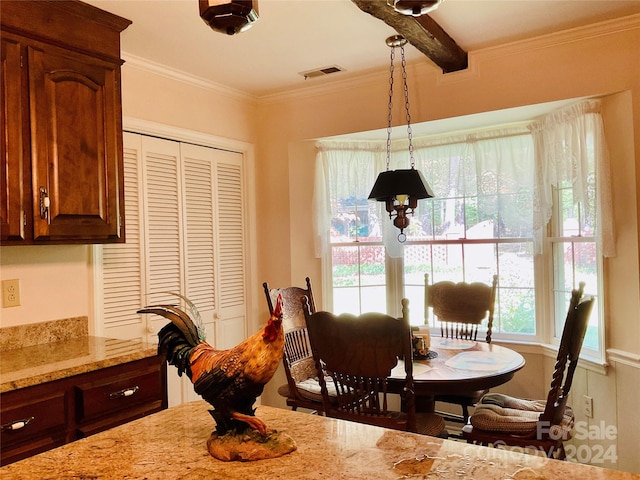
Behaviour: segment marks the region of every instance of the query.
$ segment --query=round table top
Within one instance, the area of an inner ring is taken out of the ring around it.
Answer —
[[[417,395],[450,395],[491,388],[506,383],[525,365],[525,360],[519,353],[505,347],[480,341],[471,341],[432,337],[431,341],[430,352],[435,352],[436,358],[424,360],[415,359],[413,365],[414,387]],[[400,361],[391,374],[391,378],[405,379],[404,362]]]

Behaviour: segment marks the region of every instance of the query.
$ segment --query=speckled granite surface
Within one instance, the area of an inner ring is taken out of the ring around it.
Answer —
[[[2,350],[0,357],[0,393],[60,379],[156,355],[158,350],[156,345],[138,341],[110,339],[85,335],[78,337],[8,350]]]
[[[63,341],[88,335],[88,318],[85,316],[9,327],[0,328],[0,352],[41,344]]]
[[[639,479],[636,475],[483,447],[321,417],[304,413],[262,406],[256,412],[271,428],[288,433],[297,442],[298,450],[281,458],[242,463],[236,462],[225,463],[208,455],[206,443],[214,424],[207,411],[209,404],[199,401],[172,408],[4,467],[0,471],[2,480],[79,478],[104,479],[288,479],[320,480],[359,479],[457,479],[498,480]]]

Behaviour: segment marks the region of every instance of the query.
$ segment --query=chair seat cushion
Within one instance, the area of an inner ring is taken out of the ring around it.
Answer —
[[[277,391],[280,396],[285,397],[285,398],[290,396],[290,392],[288,384],[284,384],[280,386]]]
[[[437,437],[442,435],[445,430],[445,421],[441,416],[435,413],[416,413],[416,425],[417,433]],[[446,438],[447,434],[443,437]]]
[[[540,415],[545,409],[546,402],[542,400],[527,400],[496,393],[491,393],[482,397],[470,418],[470,422],[473,427],[483,431],[509,433],[526,436],[531,435],[535,437],[537,433],[537,428]],[[562,431],[564,439],[568,439],[574,423],[574,416],[570,407],[566,407],[562,423],[558,426]]]
[[[312,401],[322,402],[322,395],[318,377],[311,377],[301,381],[297,382],[296,386],[301,396]],[[331,378],[326,377],[327,390],[329,394],[329,397],[336,397],[336,391],[335,386]]]

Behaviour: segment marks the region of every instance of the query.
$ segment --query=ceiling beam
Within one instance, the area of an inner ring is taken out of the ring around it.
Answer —
[[[468,64],[467,53],[457,45],[455,41],[442,29],[439,24],[426,14],[416,17],[400,14],[387,4],[387,0],[352,0],[361,10],[383,21],[394,29],[416,48],[430,59],[446,73],[467,69]]]

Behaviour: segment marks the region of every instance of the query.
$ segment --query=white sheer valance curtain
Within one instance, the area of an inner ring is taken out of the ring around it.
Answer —
[[[413,139],[415,167],[422,172],[433,191],[435,199],[484,195],[504,195],[518,193],[520,199],[528,197],[527,207],[512,213],[521,217],[517,226],[519,236],[533,236],[535,253],[541,254],[546,225],[551,217],[553,203],[552,188],[566,180],[573,184],[575,201],[586,202],[589,181],[596,178],[596,232],[604,256],[615,256],[615,250],[609,164],[599,101],[588,100],[551,113],[530,123],[499,129],[491,129],[465,134]],[[366,199],[379,173],[386,169],[386,141],[375,142],[318,141],[317,149],[314,203],[315,254],[318,258],[326,254],[330,239],[331,221],[337,213],[335,200],[347,198]],[[375,202],[371,209],[382,232],[387,254],[394,258],[402,255],[402,245],[396,240],[397,232],[380,202]],[[394,169],[411,167],[405,139],[393,142],[389,168]],[[417,211],[424,211],[425,202],[433,200],[420,200]],[[423,238],[438,234],[425,230]],[[420,223],[412,219],[412,225]]]
[[[534,241],[537,253],[541,252],[545,229],[551,217],[553,204],[552,187],[558,187],[564,182],[570,182],[573,186],[573,197],[575,202],[581,202],[584,208],[589,208],[589,184],[595,177],[595,200],[596,236],[604,257],[614,257],[616,252],[610,173],[610,165],[600,108],[600,101],[596,100],[588,100],[553,112],[532,123],[529,127],[534,139],[536,160],[534,210]]]
[[[523,125],[514,128],[489,130],[470,134],[413,139],[415,167],[423,173],[437,199],[469,197],[515,193],[532,195],[533,181],[533,147],[530,133]],[[330,241],[331,220],[335,218],[337,206],[335,200],[353,197],[366,200],[378,174],[386,169],[386,142],[349,142],[321,141],[317,144],[317,154],[314,202],[315,214],[315,254],[319,257],[325,253]],[[397,240],[398,232],[389,219],[382,202],[370,202],[376,217],[375,225],[379,225],[387,254],[393,258],[402,256],[404,245]],[[403,139],[392,143],[389,169],[410,169],[410,163],[407,140]],[[419,229],[420,221],[418,213],[412,221],[409,238],[418,239],[432,238],[442,233],[435,231],[430,219],[425,219]],[[449,224],[455,223],[457,208],[453,206],[446,211],[450,214]],[[417,210],[419,214],[426,215],[425,200],[420,200]],[[529,210],[522,215],[530,218],[527,233],[531,232],[532,218]]]
[[[331,220],[338,215],[335,199],[353,197],[357,199],[367,198],[379,172],[385,170],[386,160],[386,143],[372,142],[343,142],[323,141],[317,143],[317,151],[314,192],[314,246],[316,258],[321,258],[327,251],[330,240]]]

